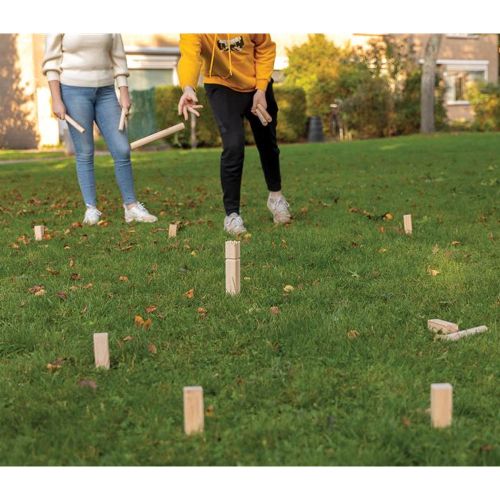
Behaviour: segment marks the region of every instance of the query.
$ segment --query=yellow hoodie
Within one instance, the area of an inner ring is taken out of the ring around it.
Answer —
[[[189,86],[196,88],[198,83],[201,66],[204,66],[204,83],[220,84],[240,92],[249,92],[259,89],[265,91],[273,71],[276,52],[276,47],[269,34],[180,34],[180,49],[181,55],[178,65],[179,80],[182,88]]]

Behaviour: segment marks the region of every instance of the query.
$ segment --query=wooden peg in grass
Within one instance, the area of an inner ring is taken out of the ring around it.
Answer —
[[[35,240],[38,241],[42,241],[44,237],[45,230],[45,226],[41,225],[36,225],[38,226],[34,226],[34,232]]]
[[[177,231],[178,227],[177,224],[173,223],[172,222],[169,226],[168,235],[169,238],[175,238],[177,235]]]
[[[203,390],[202,386],[189,386],[183,388],[184,418],[184,432],[188,435],[204,432],[204,413]]]
[[[103,368],[108,369],[110,368],[109,347],[108,337],[108,333],[96,333],[93,335],[94,345],[94,350],[95,362],[96,368]]]
[[[233,295],[239,294],[241,289],[240,280],[240,241],[226,241],[225,246],[225,266],[226,288],[226,293]]]
[[[403,216],[405,234],[410,235],[412,234],[412,218],[411,214],[408,214]]]
[[[431,384],[431,423],[433,427],[440,428],[449,427],[452,422],[452,408],[453,404],[452,401],[453,389],[451,384],[447,383],[438,383],[436,384]]]

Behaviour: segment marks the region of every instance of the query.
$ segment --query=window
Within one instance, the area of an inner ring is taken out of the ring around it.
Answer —
[[[467,102],[467,90],[469,86],[476,82],[485,81],[485,70],[458,70],[446,70],[445,74],[446,90],[446,100],[448,103]]]
[[[157,86],[168,85],[173,85],[173,69],[130,69],[129,86],[131,90],[146,90]]]

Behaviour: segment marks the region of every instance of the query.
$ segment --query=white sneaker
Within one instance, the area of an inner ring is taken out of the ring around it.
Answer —
[[[139,201],[135,205],[128,209],[124,204],[125,220],[128,224],[133,221],[153,223],[157,221],[157,217],[149,213],[147,209]]]
[[[272,212],[273,218],[274,223],[282,224],[286,224],[291,222],[291,215],[289,211],[289,205],[284,196],[274,197],[269,195],[267,203],[267,207]]]
[[[233,213],[225,217],[224,222],[224,230],[230,234],[234,235],[238,235],[247,232],[243,222],[241,216],[236,213]]]
[[[84,218],[83,223],[84,224],[90,225],[94,225],[98,223],[102,214],[95,206],[87,205],[87,207]]]

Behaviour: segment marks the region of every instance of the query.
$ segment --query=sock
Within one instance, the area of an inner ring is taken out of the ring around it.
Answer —
[[[272,191],[269,192],[269,196],[270,198],[275,200],[281,197],[282,196],[282,192],[281,191],[282,190],[274,192]]]

